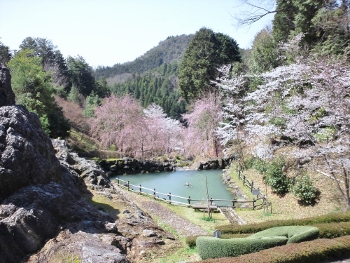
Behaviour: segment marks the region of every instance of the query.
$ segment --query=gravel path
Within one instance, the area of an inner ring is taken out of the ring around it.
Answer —
[[[164,222],[168,224],[177,231],[179,235],[188,236],[204,235],[208,235],[208,232],[207,232],[198,226],[187,220],[179,216],[175,213],[169,209],[154,201],[148,198],[144,197],[132,192],[127,191],[123,189],[122,190],[127,198],[138,205],[140,208],[152,216],[153,214],[159,218]]]

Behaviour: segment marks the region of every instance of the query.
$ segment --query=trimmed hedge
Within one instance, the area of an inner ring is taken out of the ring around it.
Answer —
[[[318,239],[311,241],[299,243],[288,244],[284,246],[274,247],[254,253],[232,258],[206,259],[201,262],[208,263],[257,263],[255,262],[264,263],[275,263],[279,262],[290,263],[302,263],[306,262],[311,263],[316,263],[344,259],[350,257],[350,236],[345,236],[333,239]]]
[[[267,229],[268,230],[261,231],[248,237],[248,239],[253,239],[270,237],[281,236],[288,238],[287,244],[288,243],[298,243],[300,242],[312,240],[318,238],[319,234],[319,229],[315,227],[307,226],[284,226],[282,227],[275,227]]]
[[[285,245],[288,241],[287,237],[270,237],[259,239],[240,238],[226,239],[215,238],[215,237],[202,236],[197,238],[196,243],[198,253],[202,259],[212,258],[231,257],[239,256],[240,255],[255,252],[272,247],[277,246]]]
[[[297,225],[301,226],[304,225],[314,225],[323,223],[344,222],[350,222],[350,212],[341,212],[337,213],[332,213],[316,217],[302,219],[288,220],[284,220],[268,221],[263,223],[246,225],[226,225],[217,227],[225,237],[225,234],[235,234],[254,233],[273,227],[279,226],[283,226],[290,225],[288,226]]]
[[[316,224],[312,225],[320,229],[320,238],[334,238],[343,236],[348,235],[350,235],[350,222],[340,222],[338,223],[330,223]]]
[[[218,238],[201,236],[197,238],[196,243],[198,252],[202,259],[228,257],[233,257],[245,254],[259,251],[264,249],[282,245],[289,243],[294,243],[306,241],[314,239],[318,237],[319,231],[316,227],[304,226],[285,226],[281,227],[276,227],[265,230],[245,238],[220,239]]]

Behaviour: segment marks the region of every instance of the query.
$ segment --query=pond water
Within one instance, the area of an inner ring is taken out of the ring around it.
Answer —
[[[231,200],[235,198],[233,194],[222,181],[221,176],[223,172],[219,170],[193,171],[195,170],[182,170],[174,172],[168,172],[144,174],[129,175],[125,175],[113,177],[110,179],[115,180],[120,179],[125,181],[129,181],[129,184],[133,184],[133,190],[139,191],[139,186],[142,185],[142,187],[149,188],[149,190],[143,188],[142,191],[154,195],[154,189],[157,191],[155,196],[169,200],[168,194],[184,197],[186,199],[171,196],[171,200],[185,203],[189,203],[187,199],[189,196],[193,200],[203,200],[201,201],[191,201],[191,203],[204,203],[207,198],[206,187],[206,179],[208,188],[209,198]],[[217,201],[213,201],[218,205],[229,205],[233,202]],[[188,182],[189,186],[185,186]]]

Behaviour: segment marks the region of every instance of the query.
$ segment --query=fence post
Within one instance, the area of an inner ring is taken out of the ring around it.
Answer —
[[[255,203],[256,201],[254,197],[253,202],[253,210],[255,210]]]
[[[153,192],[154,198],[155,200],[156,198],[156,191],[154,187],[154,194]]]
[[[243,176],[243,184],[247,183],[246,182],[246,179],[244,174]]]
[[[253,192],[254,184],[254,182],[252,180],[251,187],[251,192]]]
[[[232,203],[232,207],[235,208],[235,200],[233,198]]]
[[[211,199],[210,197],[210,205],[212,205],[213,201],[212,197]]]
[[[171,193],[169,193],[168,197],[169,195],[169,202],[171,205]]]
[[[141,194],[142,190],[141,189],[141,185],[140,183],[139,194]]]
[[[191,199],[189,195],[188,199],[188,203],[190,206]]]
[[[127,181],[127,188],[129,192],[129,181]]]
[[[119,177],[117,179],[117,185],[120,186]]]

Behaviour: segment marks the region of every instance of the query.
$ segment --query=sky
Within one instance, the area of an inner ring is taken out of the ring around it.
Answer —
[[[235,39],[241,48],[249,48],[255,35],[263,28],[271,23],[272,17],[268,17],[250,26],[237,28],[233,17],[244,10],[239,0],[0,0],[0,41],[12,50],[17,50],[22,42],[26,37],[36,37],[48,39],[60,50],[64,57],[81,55],[91,67],[104,66],[112,66],[118,63],[122,63],[136,59],[168,37],[185,34],[193,34],[203,27],[209,28],[216,32],[224,33]]]

